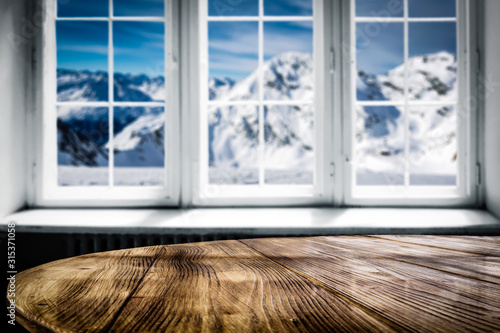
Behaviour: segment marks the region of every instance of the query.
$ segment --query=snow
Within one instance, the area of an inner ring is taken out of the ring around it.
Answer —
[[[288,106],[282,105],[266,106],[263,120],[259,119],[258,107],[251,105],[211,107],[207,110],[209,133],[209,179],[211,184],[258,184],[260,159],[259,147],[262,147],[266,184],[312,184],[314,180],[315,150],[314,111],[312,102],[314,95],[314,75],[311,55],[289,51],[266,61],[263,67],[264,100],[309,102]],[[411,170],[410,180],[412,185],[433,184],[456,185],[457,163],[457,113],[453,105],[457,99],[456,60],[452,54],[441,52],[412,58],[408,62],[411,99],[423,101],[450,101],[450,107],[434,106],[411,107],[408,112],[410,144],[409,159]],[[405,132],[404,125],[404,109],[400,107],[365,107],[357,106],[355,110],[355,161],[358,185],[400,184],[403,177]],[[122,109],[123,117],[118,119],[113,146],[116,175],[117,184],[138,185],[154,185],[162,182],[164,162],[164,109],[159,112],[138,108]],[[107,117],[107,108],[59,107],[58,112],[58,159],[60,167],[60,185],[107,185],[107,168],[100,168],[108,163],[107,153],[109,146],[106,133],[92,140],[83,135],[84,130],[102,125]],[[59,70],[58,75],[58,100],[89,101],[107,101],[107,74]],[[383,75],[373,75],[359,70],[356,84],[358,100],[375,100],[398,101],[403,100],[405,69],[401,64]],[[164,81],[162,77],[152,78],[142,75],[138,76],[115,74],[116,100],[155,101],[164,100]],[[229,78],[209,78],[209,99],[217,101],[258,100],[258,73],[257,71],[237,83]],[[264,145],[259,144],[259,121],[264,122]]]
[[[408,112],[410,149],[408,159],[410,167],[410,185],[456,185],[457,165],[457,114],[454,105],[457,99],[456,57],[446,52],[439,53],[411,58],[408,63],[410,100],[429,101],[449,101],[450,106],[410,106]],[[365,107],[357,106],[356,111],[356,148],[357,184],[362,185],[383,185],[388,183],[388,178],[399,183],[404,171],[404,141],[405,131],[403,114],[405,111],[403,107],[393,107],[392,112],[386,107]],[[378,75],[374,81],[372,76],[361,73],[357,80],[358,98],[378,100],[399,101],[404,99],[404,68],[402,64],[384,75]]]
[[[109,186],[109,169],[106,167],[85,167],[63,166],[58,166],[58,184],[61,186]],[[118,167],[114,169],[114,186],[163,186],[165,170],[164,168],[128,168]]]

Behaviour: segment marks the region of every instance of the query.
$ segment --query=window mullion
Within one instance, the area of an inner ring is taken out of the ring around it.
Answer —
[[[109,126],[108,160],[109,182],[109,186],[113,188],[114,180],[114,111],[113,105],[114,99],[114,57],[113,34],[113,0],[109,0],[108,32],[108,89],[109,87],[108,96],[108,104]]]
[[[409,32],[408,9],[408,0],[405,0],[404,7],[404,108],[403,112],[404,116],[404,184],[405,188],[408,188],[410,183],[410,174],[409,151],[409,102],[408,98],[409,90],[409,74],[408,70],[409,50]]]
[[[259,104],[258,108],[259,116],[259,185],[264,185],[264,177],[265,179],[264,170],[265,137],[264,132],[264,106],[263,102],[264,98],[264,66],[263,51],[264,41],[263,43],[264,35],[263,22],[264,14],[263,5],[263,0],[259,0],[259,4],[258,39],[259,46],[258,47],[259,85],[258,89],[259,93]]]

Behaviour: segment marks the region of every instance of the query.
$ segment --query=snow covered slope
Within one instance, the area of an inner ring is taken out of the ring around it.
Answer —
[[[314,84],[312,58],[307,54],[292,52],[279,55],[267,61],[263,67],[264,100],[301,101],[300,104],[289,106],[280,105],[266,106],[264,111],[265,167],[266,183],[312,183],[314,160],[314,110],[312,105]],[[456,146],[456,110],[452,107],[457,95],[455,56],[445,52],[411,58],[408,63],[409,83],[409,95],[412,100],[429,101],[450,101],[450,105],[411,107],[409,111],[410,155],[413,174],[418,175],[453,177],[456,172],[457,151]],[[236,105],[225,107],[210,107],[208,111],[209,137],[208,145],[211,180],[216,183],[258,183],[259,145],[259,130],[258,107],[251,105]],[[384,176],[382,181],[387,182],[385,173],[397,174],[401,172],[404,148],[404,120],[402,107],[358,107],[356,109],[356,158],[359,174],[368,183],[378,182],[377,177]],[[163,128],[164,114],[147,108],[128,108],[115,122],[114,150],[116,166],[136,168],[163,167]],[[82,136],[82,130],[100,127],[108,116],[99,109],[70,107],[58,109],[59,166],[101,166],[107,163],[108,137],[106,132],[97,139],[89,140]],[[58,100],[107,101],[107,74],[83,72],[58,70]],[[403,64],[382,75],[374,75],[358,70],[357,87],[358,100],[399,101],[403,100],[405,69]],[[156,101],[164,99],[164,78],[115,74],[115,100]],[[209,99],[220,101],[256,100],[258,96],[258,73],[254,72],[243,80],[236,82],[228,78],[211,78],[209,82]],[[425,179],[415,179],[415,183],[425,183]]]
[[[408,111],[409,120],[410,150],[409,162],[411,170],[410,183],[416,185],[429,185],[433,184],[452,185],[456,182],[455,176],[457,172],[457,145],[456,130],[457,113],[454,105],[457,99],[456,59],[454,55],[444,52],[411,58],[408,63],[409,91],[410,101],[432,102],[437,101],[449,101],[451,105],[410,107]],[[403,181],[404,159],[404,140],[405,130],[402,106],[369,107],[356,106],[356,160],[358,164],[358,183],[380,185],[390,183],[401,185]],[[373,76],[360,70],[357,79],[357,95],[359,100],[403,101],[404,94],[405,67],[401,65],[383,75]]]

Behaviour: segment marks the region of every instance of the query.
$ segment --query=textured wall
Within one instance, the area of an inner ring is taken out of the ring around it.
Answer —
[[[500,31],[500,0],[486,0],[484,9],[485,21],[485,37],[484,35],[485,47],[484,54],[486,82],[489,82],[486,87],[485,114],[485,174],[486,204],[489,210],[498,217],[500,218],[500,40],[498,35]]]
[[[24,206],[26,195],[26,182],[25,178],[26,162],[25,152],[26,136],[26,130],[27,88],[28,84],[27,77],[27,68],[29,68],[29,40],[22,36],[28,34],[22,20],[25,15],[25,2],[21,0],[0,0],[0,129],[0,218]]]

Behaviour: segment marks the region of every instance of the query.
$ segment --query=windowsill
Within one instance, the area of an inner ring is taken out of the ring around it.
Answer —
[[[7,228],[7,222],[16,222],[16,232],[41,233],[149,233],[161,234],[182,233],[202,234],[210,232],[239,232],[248,235],[272,236],[281,235],[305,235],[364,234],[425,234],[500,235],[500,221],[486,211],[459,209],[396,209],[350,208],[346,209],[332,208],[274,208],[240,209],[195,209],[189,210],[133,209],[45,209],[27,210],[13,214],[2,219],[0,231],[5,232]]]

